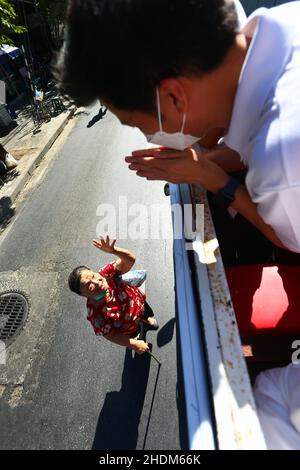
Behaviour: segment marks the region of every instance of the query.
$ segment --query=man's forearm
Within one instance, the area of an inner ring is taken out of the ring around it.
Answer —
[[[235,199],[232,205],[234,209],[248,220],[255,226],[273,243],[281,248],[287,249],[282,243],[271,226],[265,223],[259,214],[257,209],[257,205],[252,201],[246,187],[244,185],[240,185],[237,190],[235,195]],[[227,183],[229,179],[229,175],[213,162],[209,160],[206,160],[203,165],[201,175],[201,184],[208,190],[215,193],[224,187]]]
[[[115,255],[119,258],[116,262],[116,268],[120,270],[123,274],[129,271],[134,264],[136,259],[135,255],[131,252],[129,250],[117,247],[115,247],[113,253]]]
[[[129,250],[117,247],[115,247],[113,253],[115,255],[123,261],[126,262],[132,262],[134,263],[136,259],[135,255],[130,251]]]
[[[113,329],[110,333],[104,336],[105,338],[114,343],[121,346],[127,347],[134,350],[137,354],[142,354],[149,350],[149,346],[147,342],[143,340],[132,338],[130,338],[125,335],[118,332],[114,330]]]
[[[133,349],[136,340],[120,333],[116,331],[112,330],[111,332],[104,336],[105,338],[114,343],[121,346],[127,347]]]
[[[233,150],[225,146],[226,147],[215,148],[205,155],[209,160],[221,167],[224,171],[228,172],[241,171],[246,168],[240,158],[239,154]]]
[[[282,243],[271,226],[265,223],[259,214],[257,209],[257,205],[253,203],[250,197],[246,187],[244,185],[240,185],[240,186],[237,190],[235,200],[232,205],[233,208],[242,215],[261,231],[264,235],[267,238],[275,245],[283,249],[287,249]]]

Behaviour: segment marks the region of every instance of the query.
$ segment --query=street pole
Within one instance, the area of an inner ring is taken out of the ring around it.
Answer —
[[[35,88],[33,84],[30,68],[28,62],[24,45],[22,43],[21,48],[24,55],[24,59],[25,65],[27,71],[30,87],[30,88],[32,92],[32,97],[34,97],[35,93]]]
[[[19,16],[22,17],[22,22],[26,28],[27,29],[27,33],[24,33],[20,36],[22,37],[22,43],[21,47],[24,57],[25,66],[27,71],[29,81],[30,89],[32,93],[32,101],[34,101],[35,91],[35,87],[33,83],[31,69],[33,61],[30,46],[30,41],[29,37],[28,32],[28,26],[26,18],[26,14],[24,6],[24,3],[27,3],[32,4],[32,2],[21,0],[17,0],[19,13]],[[24,34],[27,34],[27,49],[25,46]],[[31,65],[29,65],[28,56],[28,54],[31,60]],[[21,2],[21,7],[20,5]]]

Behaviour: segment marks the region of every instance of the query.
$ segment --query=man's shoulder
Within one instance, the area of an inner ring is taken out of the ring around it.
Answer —
[[[281,5],[273,6],[272,8],[268,8],[263,6],[254,10],[248,17],[246,22],[242,25],[242,29],[250,23],[253,19],[257,17],[264,18],[268,21],[280,23],[284,25],[288,29],[294,25],[294,29],[299,29],[300,1],[294,1],[292,0]]]
[[[281,188],[297,187],[300,183],[299,153],[300,147],[299,118],[294,117],[296,108],[291,105],[283,111],[275,113],[270,111],[270,116],[265,118],[264,123],[262,118],[262,124],[255,135],[245,148],[244,160],[247,162],[248,168],[247,182],[253,187],[269,188],[271,190],[278,190]],[[300,98],[298,108],[300,112]],[[292,116],[289,116],[289,111],[291,111]]]
[[[107,277],[112,277],[121,273],[116,269],[116,261],[112,261],[114,262],[109,263],[101,268],[100,268],[99,272],[102,276]]]

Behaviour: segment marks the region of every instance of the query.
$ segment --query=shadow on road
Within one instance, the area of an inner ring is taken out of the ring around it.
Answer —
[[[143,409],[148,380],[151,358],[147,353],[139,356],[135,353],[134,358],[131,350],[127,349],[126,352],[122,377],[122,386],[120,391],[107,393],[98,421],[92,449],[95,450],[131,450],[136,449],[138,438],[138,428],[141,414]]]
[[[87,128],[90,128],[100,120],[104,118],[105,114],[107,113],[107,109],[102,107],[101,107],[98,113],[91,119],[87,125]]]
[[[157,344],[159,348],[160,348],[172,341],[174,335],[175,323],[175,318],[171,318],[159,331],[157,337]]]

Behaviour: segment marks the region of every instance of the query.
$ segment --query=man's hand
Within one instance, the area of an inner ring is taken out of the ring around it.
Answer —
[[[136,172],[138,176],[144,177],[150,180],[164,180],[173,183],[183,183],[192,184],[203,183],[202,167],[203,163],[206,159],[205,155],[190,148],[183,151],[179,151],[161,147],[142,150],[134,151],[131,156],[125,158],[126,163],[129,163],[129,169]]]
[[[148,343],[142,340],[135,340],[131,342],[133,348],[137,354],[142,354],[150,350],[149,349]]]
[[[113,254],[119,258],[114,262],[115,268],[121,273],[119,274],[124,274],[129,271],[132,267],[135,261],[135,257],[133,253],[126,249],[120,248],[115,246],[116,240],[110,240],[108,235],[105,240],[104,237],[100,237],[100,240],[93,239],[93,245],[104,252]]]
[[[116,240],[112,240],[111,242],[108,235],[105,240],[103,237],[100,237],[100,240],[93,239],[93,245],[104,252],[109,253],[115,253],[115,246]]]
[[[144,177],[150,180],[164,180],[173,183],[201,184],[206,189],[211,192],[216,193],[226,185],[229,179],[229,174],[220,167],[220,159],[213,152],[205,154],[198,152],[191,148],[182,151],[178,151],[161,147],[137,151],[133,152],[131,157],[126,157],[125,160],[128,163],[131,170],[136,171],[138,176]],[[286,248],[276,234],[273,228],[264,221],[258,212],[257,205],[252,201],[247,189],[245,186],[240,185],[236,192],[235,199],[231,206],[255,226],[273,243],[281,248]],[[238,154],[232,155],[233,150],[229,149],[230,162],[224,162],[224,168],[233,170],[232,163],[232,157],[236,161]]]
[[[131,157],[126,157],[125,160],[129,165],[130,169],[136,171],[138,176],[145,177],[149,180],[165,180],[173,183],[200,184],[209,191],[216,192],[225,186],[229,179],[229,175],[220,167],[208,158],[209,153],[204,154],[191,148],[181,151],[174,150],[161,147],[137,151],[133,152]]]

